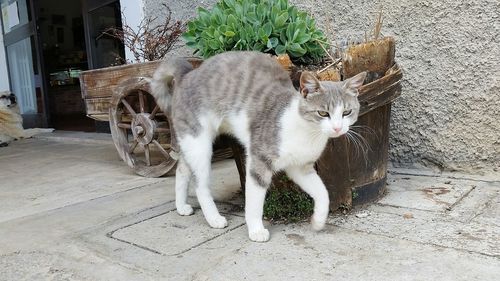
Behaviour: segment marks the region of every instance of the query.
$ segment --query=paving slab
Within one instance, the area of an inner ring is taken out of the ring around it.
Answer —
[[[333,226],[328,226],[325,232],[313,233],[308,225],[273,226],[272,239],[268,244],[246,243],[239,243],[232,254],[215,261],[215,265],[205,267],[190,276],[191,280],[271,280],[327,280],[494,280],[500,273],[500,264],[497,259],[471,254],[453,249],[441,248],[408,241],[343,229]],[[189,255],[201,255],[204,249],[197,249]],[[215,246],[217,240],[206,243],[205,247]],[[239,229],[231,235],[244,234],[243,229]]]
[[[163,178],[155,179],[138,177],[122,162],[111,146],[98,146],[87,144],[72,144],[43,141],[24,140],[13,143],[9,146],[0,150],[0,165],[2,169],[0,176],[0,202],[2,206],[2,212],[0,212],[0,222],[66,206],[137,187],[165,181]],[[3,151],[8,151],[12,149],[24,150],[23,154],[14,154],[7,157],[3,157]],[[112,161],[108,158],[112,154]]]
[[[108,237],[163,255],[169,256],[182,254],[190,250],[244,225],[244,218],[237,216],[222,213],[228,221],[228,227],[223,229],[214,229],[209,227],[201,213],[200,209],[196,214],[189,216],[179,216],[174,210],[133,224],[122,227],[108,234]],[[164,240],[167,233],[169,237],[175,237],[175,239]]]
[[[443,247],[458,249],[479,254],[496,257],[500,258],[500,239],[500,228],[492,224],[472,222],[465,223],[455,220],[445,214],[438,214],[416,210],[374,205],[362,211],[369,216],[359,218],[354,215],[344,216],[337,216],[330,219],[331,223],[337,226],[370,234],[382,235],[387,237],[404,239],[405,240]]]
[[[456,179],[452,180],[447,178],[433,177],[410,175],[391,174],[388,179],[389,191],[378,203],[393,206],[409,208],[421,210],[438,211],[442,211],[448,209],[459,201],[476,187],[478,183],[476,181]]]

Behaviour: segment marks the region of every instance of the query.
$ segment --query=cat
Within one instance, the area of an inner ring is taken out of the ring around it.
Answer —
[[[19,108],[16,101],[15,95],[8,91],[0,91],[0,147],[4,147],[8,145],[12,140],[24,138],[29,138],[37,134],[51,132],[55,129],[44,129],[38,128],[28,129],[24,129],[22,125],[22,117],[20,113]]]
[[[176,197],[175,203],[178,214],[185,216],[193,214],[193,208],[187,203],[188,185],[193,177],[197,197],[206,221],[212,228],[223,228],[227,226],[227,220],[219,214],[209,188],[212,150],[212,143],[219,134],[229,134],[237,138],[246,149],[246,158],[245,219],[250,240],[258,242],[269,241],[270,235],[262,221],[264,199],[273,174],[278,171],[283,171],[307,193],[314,199],[314,211],[311,221],[313,229],[320,230],[324,227],[329,211],[329,196],[326,188],[314,168],[315,161],[319,158],[329,139],[344,135],[357,120],[360,105],[357,98],[357,88],[361,86],[366,76],[364,72],[342,82],[318,81],[312,72],[304,72],[300,78],[300,89],[296,91],[288,74],[275,59],[263,53],[248,51],[232,51],[217,55],[205,61],[195,70],[186,59],[178,58],[163,62],[155,72],[151,83],[152,93],[161,109],[170,114],[177,142],[180,150],[176,175],[175,189]]]

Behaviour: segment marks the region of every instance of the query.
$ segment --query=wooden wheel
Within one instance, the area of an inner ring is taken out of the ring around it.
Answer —
[[[112,97],[109,114],[111,131],[114,143],[121,157],[137,174],[147,177],[159,177],[169,172],[176,165],[175,153],[172,148],[175,147],[175,137],[172,137],[172,132],[168,116],[158,106],[154,98],[150,94],[150,79],[141,77],[130,79],[121,83]]]

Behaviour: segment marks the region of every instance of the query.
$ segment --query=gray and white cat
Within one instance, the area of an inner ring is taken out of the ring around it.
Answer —
[[[262,223],[264,199],[273,174],[281,169],[314,199],[313,230],[323,229],[329,210],[329,196],[324,184],[314,169],[314,163],[320,156],[329,138],[339,137],[349,131],[349,126],[356,122],[360,106],[357,97],[357,88],[363,84],[366,72],[341,82],[319,82],[311,72],[302,73],[300,80],[300,92],[294,88],[287,72],[270,56],[256,52],[227,52],[208,59],[195,70],[186,59],[174,59],[163,63],[155,73],[152,82],[153,94],[162,110],[170,112],[180,151],[175,183],[177,212],[182,216],[193,214],[193,208],[187,203],[188,185],[192,178],[196,186],[196,194],[203,213],[209,225],[214,228],[223,228],[227,226],[227,220],[219,214],[210,191],[212,144],[217,135],[224,133],[232,135],[238,139],[246,149],[246,170],[247,174],[245,196],[245,217],[250,240],[262,242],[269,240],[269,233]]]

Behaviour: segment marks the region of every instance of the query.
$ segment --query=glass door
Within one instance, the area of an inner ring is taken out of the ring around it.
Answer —
[[[4,35],[4,43],[6,47],[6,53],[11,91],[16,95],[25,127],[43,126],[47,126],[47,120],[44,114],[43,80],[40,71],[40,62],[37,54],[36,41],[37,40],[35,23],[32,19],[31,1],[27,0],[0,0],[2,27]]]
[[[84,0],[84,18],[86,29],[86,35],[87,49],[90,53],[89,60],[89,65],[91,69],[107,67],[117,65],[124,64],[124,60],[125,50],[123,45],[118,39],[102,34],[105,30],[112,27],[121,28],[122,24],[121,17],[120,2],[117,0],[99,1],[95,0]]]

